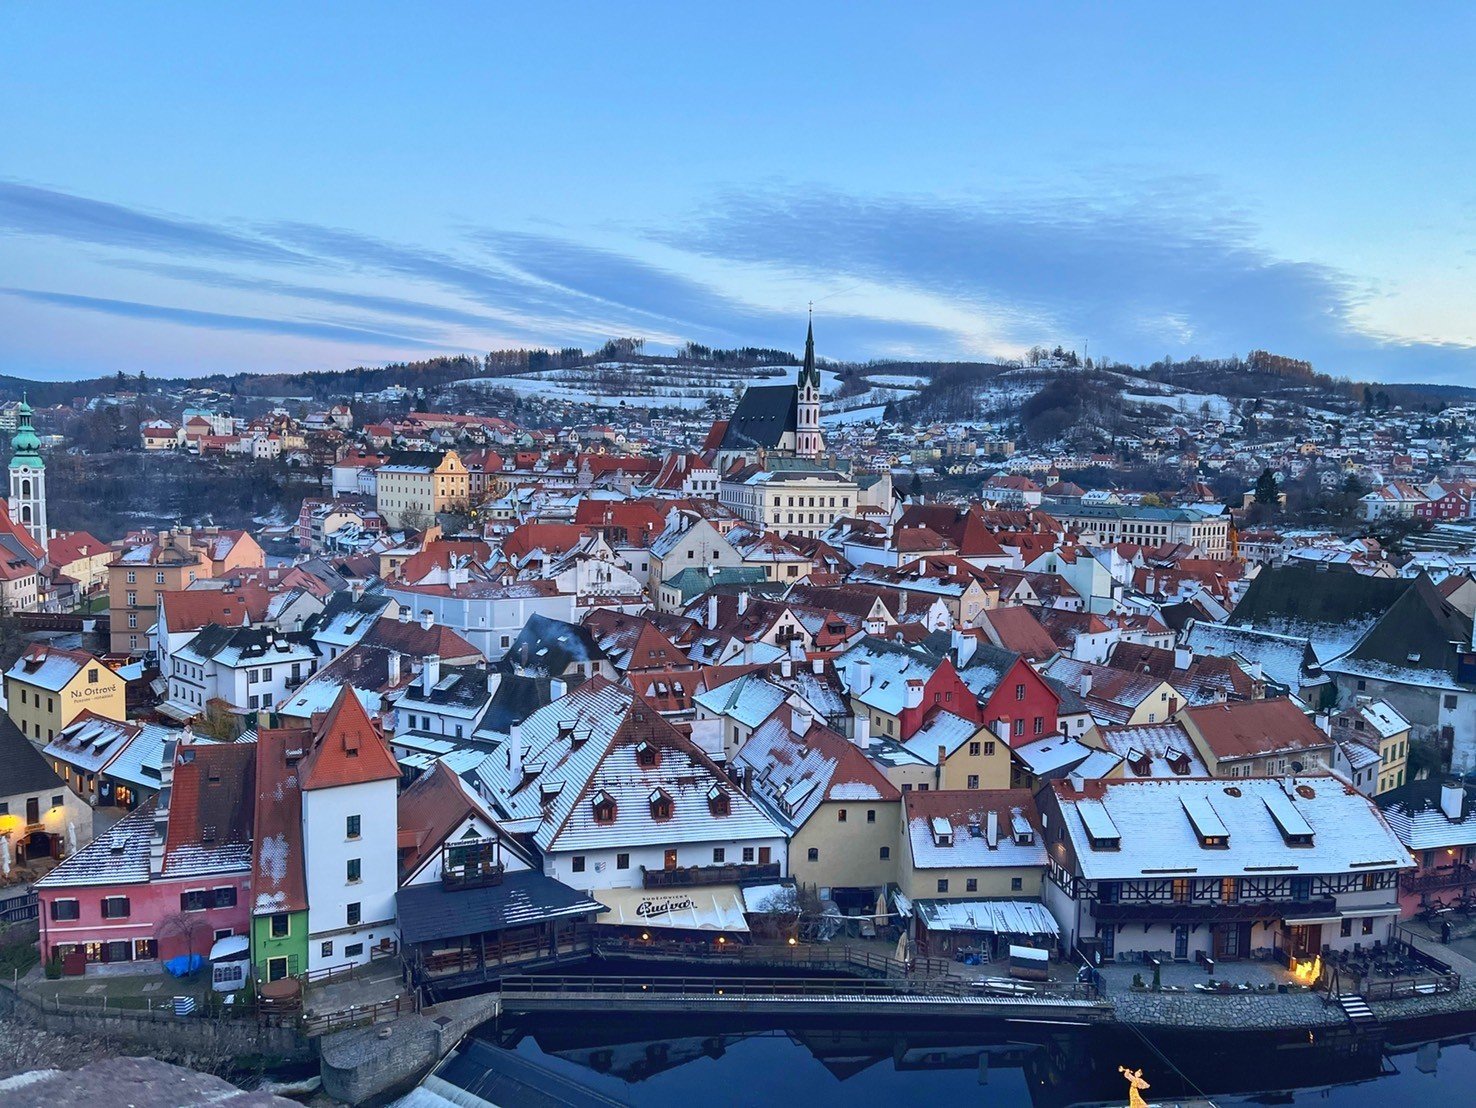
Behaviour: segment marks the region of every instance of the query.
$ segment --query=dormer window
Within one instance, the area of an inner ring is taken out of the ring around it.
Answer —
[[[709,808],[712,815],[716,817],[727,817],[731,811],[731,801],[729,796],[717,786],[713,786],[708,795]]]
[[[616,805],[614,799],[606,792],[602,790],[593,797],[593,815],[597,824],[612,824],[616,817]]]
[[[650,793],[648,798],[653,819],[659,821],[669,820],[673,813],[672,799],[663,789],[657,788]]]
[[[637,764],[643,768],[654,768],[658,766],[660,761],[659,752],[656,748],[646,741],[642,741],[636,747],[636,754]]]

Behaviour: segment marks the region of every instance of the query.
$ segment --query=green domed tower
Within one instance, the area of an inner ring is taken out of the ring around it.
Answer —
[[[8,506],[11,519],[25,528],[44,550],[48,539],[44,462],[40,454],[40,440],[33,427],[31,408],[24,396],[17,410],[17,429],[12,439],[12,457],[9,464],[10,490]]]

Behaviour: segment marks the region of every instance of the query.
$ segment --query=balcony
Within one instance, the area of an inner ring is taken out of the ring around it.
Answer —
[[[1332,898],[1319,898],[1304,901],[1290,900],[1242,902],[1238,903],[1142,902],[1096,903],[1093,908],[1093,914],[1098,921],[1184,923],[1245,922],[1286,918],[1289,913],[1307,917],[1337,914],[1336,901]]]
[[[1406,894],[1426,893],[1432,891],[1459,888],[1476,883],[1476,867],[1466,864],[1457,864],[1417,874],[1408,874],[1401,877],[1400,882],[1401,891]]]
[[[643,887],[649,889],[738,883],[759,880],[778,880],[782,874],[779,863],[764,864],[729,864],[661,870],[649,870],[642,866]]]

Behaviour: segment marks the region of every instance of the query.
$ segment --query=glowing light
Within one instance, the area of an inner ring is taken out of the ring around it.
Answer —
[[[1291,970],[1293,978],[1299,983],[1305,985],[1315,984],[1320,978],[1322,971],[1322,960],[1320,955],[1309,961],[1303,961],[1293,960]]]
[[[797,939],[792,936],[788,940],[788,945],[792,946],[792,947],[797,945]]]

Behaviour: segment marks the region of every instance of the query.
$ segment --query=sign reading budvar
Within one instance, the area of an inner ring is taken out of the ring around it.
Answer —
[[[696,903],[689,897],[671,897],[660,899],[648,899],[640,901],[636,907],[636,915],[641,918],[649,918],[666,915],[680,911],[687,911],[696,909]]]

